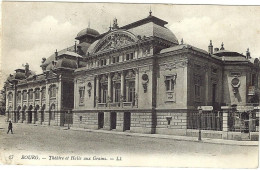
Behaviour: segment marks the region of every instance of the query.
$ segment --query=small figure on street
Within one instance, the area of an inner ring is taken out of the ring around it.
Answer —
[[[12,135],[13,133],[12,127],[12,123],[13,122],[9,121],[9,122],[8,128],[7,135],[11,129],[11,131]]]

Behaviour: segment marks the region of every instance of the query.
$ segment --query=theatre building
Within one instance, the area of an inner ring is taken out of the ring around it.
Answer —
[[[37,75],[29,69],[29,65],[27,63],[24,69],[16,69],[14,74],[9,76],[5,84],[6,96],[6,109],[9,120],[10,119],[14,122],[35,124],[50,125],[63,126],[67,123],[72,123],[72,115],[71,111],[73,108],[73,88],[74,87],[73,80],[73,72],[78,66],[83,64],[82,57],[77,54],[66,50],[58,52],[51,56],[47,59],[43,58],[41,66],[44,73]]]
[[[25,76],[22,80],[12,79],[15,83],[8,86],[6,95],[10,95],[7,105],[8,110],[15,115],[26,112],[25,118],[47,123],[55,121],[55,125],[63,125],[70,121],[66,120],[73,112],[73,128],[100,129],[105,130],[124,131],[136,133],[155,133],[162,134],[198,136],[198,129],[202,129],[202,137],[244,140],[257,140],[259,123],[259,87],[260,83],[259,68],[259,60],[251,58],[249,48],[244,55],[240,53],[226,50],[222,42],[220,48],[213,48],[213,42],[209,41],[208,50],[203,50],[183,42],[183,39],[179,42],[173,32],[166,27],[167,22],[154,16],[150,12],[149,16],[135,22],[120,27],[116,18],[106,33],[99,34],[95,29],[87,28],[79,32],[76,37],[78,43],[68,49],[57,52],[42,62],[43,74]],[[44,118],[29,116],[31,110],[42,111],[44,107]],[[12,94],[23,94],[25,90],[27,98],[19,99]],[[51,89],[54,85],[56,97],[52,97],[53,93]],[[39,89],[40,99],[36,100],[37,89]],[[54,112],[55,118],[49,119]],[[16,69],[16,74],[22,72]],[[34,103],[29,103],[32,97]]]

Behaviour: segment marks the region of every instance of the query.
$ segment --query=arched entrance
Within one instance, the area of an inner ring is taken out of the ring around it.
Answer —
[[[28,109],[28,121],[26,122],[31,123],[32,123],[32,108],[33,108],[31,104]]]
[[[55,121],[55,104],[52,104],[49,111],[49,124],[50,126],[51,122]]]
[[[22,123],[25,122],[26,118],[26,114],[25,114],[27,107],[25,104],[22,109]]]
[[[41,125],[43,121],[44,123],[44,117],[45,107],[45,103],[42,107],[41,112],[41,123],[40,121]]]
[[[18,106],[17,111],[17,122],[20,122],[21,120],[20,112],[21,108],[21,106]]]
[[[33,123],[36,123],[38,120],[38,115],[39,105],[36,105],[34,112],[34,118]]]
[[[11,119],[11,112],[12,108],[13,107],[9,106],[7,114],[7,121],[10,121]]]

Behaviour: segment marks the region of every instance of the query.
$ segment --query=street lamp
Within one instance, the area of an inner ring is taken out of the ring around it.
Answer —
[[[199,115],[199,132],[198,141],[201,141],[201,120],[202,110],[201,106],[198,107]]]

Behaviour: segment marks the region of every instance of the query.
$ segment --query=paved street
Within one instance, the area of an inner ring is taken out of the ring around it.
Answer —
[[[98,165],[113,165],[118,166],[122,165],[157,166],[161,165],[166,166],[190,167],[188,166],[199,167],[203,166],[212,167],[232,167],[237,168],[256,167],[258,159],[258,146],[238,146],[215,144],[186,141],[179,141],[168,139],[151,138],[110,134],[68,130],[62,130],[57,127],[36,126],[25,124],[13,124],[14,134],[6,134],[8,125],[3,116],[0,117],[0,153],[1,162],[16,164],[55,164],[60,165],[65,164]],[[38,156],[37,160],[28,159],[28,155]],[[70,156],[69,160],[64,161],[66,156]],[[51,156],[61,156],[59,157],[54,157],[50,160]],[[72,155],[76,157],[71,158]]]

